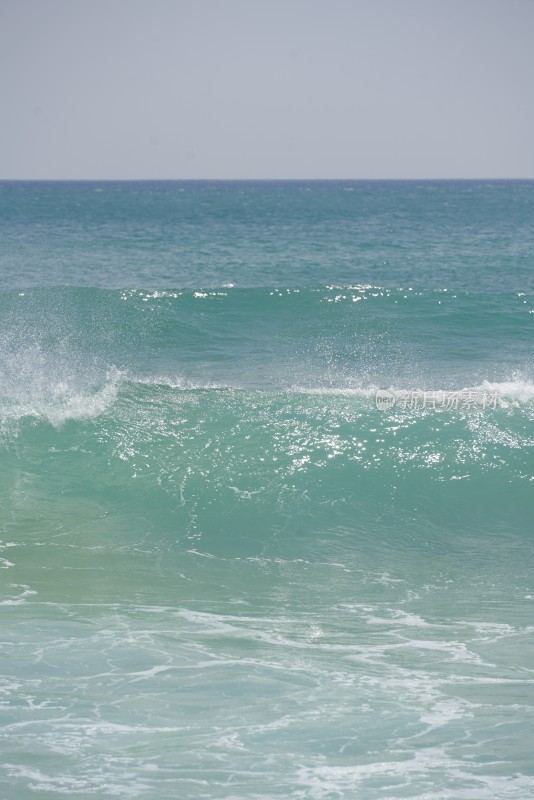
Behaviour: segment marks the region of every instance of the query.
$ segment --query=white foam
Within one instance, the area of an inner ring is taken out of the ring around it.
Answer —
[[[392,610],[392,616],[389,618],[370,616],[367,621],[369,624],[398,626],[419,627],[430,627],[430,623],[417,614],[405,612],[400,610]]]
[[[116,381],[107,382],[98,392],[71,392],[66,389],[59,388],[56,392],[4,404],[0,409],[0,417],[4,423],[26,417],[35,417],[48,420],[54,427],[59,428],[68,420],[92,419],[101,415],[111,406],[117,397],[118,385]]]
[[[140,376],[129,373],[125,373],[121,376],[132,383],[141,385],[154,386],[163,386],[174,389],[186,390],[209,389],[239,389],[245,387],[234,386],[227,384],[210,381],[204,381],[192,380],[179,375],[168,376],[160,374],[152,376]]]
[[[22,591],[17,597],[7,598],[0,601],[0,606],[7,606],[20,605],[25,603],[27,597],[38,594],[28,586],[20,584],[10,584],[10,588],[15,589],[22,589]]]
[[[369,387],[309,387],[297,385],[290,388],[290,392],[313,395],[351,396],[365,398],[369,398],[374,397],[379,387],[374,385]],[[392,388],[387,391],[397,391]]]
[[[60,427],[68,420],[92,419],[101,415],[112,405],[116,398],[119,390],[121,375],[118,371],[110,370],[106,377],[106,381],[102,387],[96,391],[86,390],[77,390],[66,384],[60,383],[53,383],[37,392],[30,390],[25,397],[22,393],[5,399],[0,406],[0,421],[4,426],[26,417],[33,417],[47,420],[55,427]]]
[[[496,393],[502,398],[517,403],[526,403],[534,400],[534,382],[519,379],[518,380],[498,382],[483,381],[479,386],[475,387],[475,390]]]
[[[295,793],[294,797],[321,800],[330,797],[363,797],[369,786],[372,796],[378,796],[374,790],[379,780],[384,782],[380,796],[385,799],[401,796],[417,797],[421,800],[448,800],[452,797],[460,797],[465,800],[490,800],[497,797],[516,798],[532,797],[534,782],[533,776],[517,774],[504,776],[480,773],[463,760],[449,755],[444,747],[434,746],[415,752],[410,759],[401,758],[344,766],[332,766],[325,764],[301,767],[297,772],[297,781],[304,791]],[[448,786],[442,790],[436,785],[441,774],[447,775]],[[422,779],[433,787],[422,791],[417,783]],[[457,782],[462,788],[458,790],[451,789],[451,781]]]
[[[365,387],[361,386],[357,387],[344,386],[334,387],[330,386],[316,387],[309,387],[301,385],[291,386],[290,391],[297,393],[314,395],[351,396],[365,398],[374,398],[379,389],[389,392],[395,396],[400,396],[413,393],[421,396],[424,392],[428,395],[450,395],[454,392],[463,393],[469,392],[495,394],[501,399],[511,402],[516,405],[530,402],[534,400],[534,382],[522,379],[497,382],[485,380],[478,384],[463,387],[456,389],[445,389],[441,386],[435,387],[404,386],[384,385],[379,386],[374,384]]]

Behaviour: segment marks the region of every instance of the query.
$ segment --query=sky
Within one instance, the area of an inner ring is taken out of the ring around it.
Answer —
[[[534,178],[534,0],[0,0],[0,179],[355,179]]]

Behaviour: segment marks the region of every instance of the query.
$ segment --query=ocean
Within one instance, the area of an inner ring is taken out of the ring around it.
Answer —
[[[128,797],[143,800],[401,800],[526,800],[534,797],[534,334],[534,181],[328,182],[6,182],[0,183],[0,709],[0,800]]]

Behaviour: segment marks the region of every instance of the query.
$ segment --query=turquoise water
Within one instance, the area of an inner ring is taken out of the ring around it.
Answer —
[[[197,798],[441,799],[530,798],[534,795],[534,620],[534,361],[534,182],[236,183],[0,183],[0,510],[1,640],[0,653],[0,797],[10,800],[68,797]],[[377,409],[376,390],[385,390],[392,405]]]

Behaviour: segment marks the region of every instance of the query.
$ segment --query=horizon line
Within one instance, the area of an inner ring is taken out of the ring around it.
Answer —
[[[529,182],[534,181],[534,176],[529,177],[436,177],[414,178],[363,178],[343,177],[315,178],[311,177],[303,178],[288,177],[284,178],[184,178],[57,178],[8,178],[0,177],[0,183],[92,183],[125,183],[130,182],[140,183],[145,182],[192,183],[307,183],[350,182],[354,183],[375,182],[410,182],[414,183],[435,182]]]

